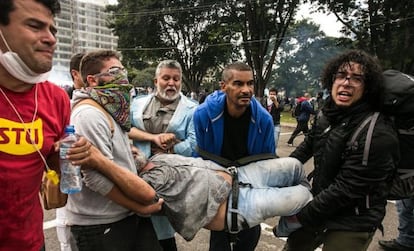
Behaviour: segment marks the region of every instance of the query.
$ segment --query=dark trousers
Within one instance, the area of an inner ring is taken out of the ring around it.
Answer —
[[[160,251],[162,250],[157,239],[150,218],[142,218],[135,215],[132,215],[120,221],[108,224],[85,226],[81,226],[77,225],[71,226],[71,231],[75,240],[79,251],[152,251],[156,250]]]
[[[293,144],[293,141],[296,136],[301,132],[304,132],[302,133],[307,134],[309,131],[308,125],[308,121],[298,121],[295,129],[292,133],[292,134],[287,143],[289,144]]]
[[[319,245],[323,244],[322,251],[365,251],[368,247],[371,242],[375,232],[362,232],[340,231],[327,231],[319,233],[309,230],[301,228],[290,235],[284,248],[283,251],[314,251]]]
[[[258,226],[240,231],[237,235],[237,240],[234,246],[233,251],[254,251],[257,245],[260,238],[261,230],[260,224]],[[230,233],[223,231],[211,231],[210,238],[210,246],[209,251],[231,251],[230,240]]]
[[[174,237],[173,238],[163,239],[164,240],[159,240],[159,242],[161,246],[163,251],[177,251],[176,241]]]

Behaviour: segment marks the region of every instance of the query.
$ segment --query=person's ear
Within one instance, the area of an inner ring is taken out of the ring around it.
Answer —
[[[225,89],[226,85],[225,81],[222,81],[218,84],[220,85],[220,88],[223,92]]]
[[[72,69],[70,72],[73,80],[74,78],[75,80],[75,76],[76,77],[78,72],[76,70]]]
[[[87,87],[93,87],[98,86],[98,83],[95,77],[96,76],[90,75],[88,75],[86,79],[87,80],[85,84],[86,84]]]

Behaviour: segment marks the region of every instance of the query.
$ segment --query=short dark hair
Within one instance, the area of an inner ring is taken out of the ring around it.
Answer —
[[[80,64],[83,57],[86,53],[82,52],[81,53],[77,53],[72,56],[70,62],[70,71],[75,70],[80,72]],[[73,77],[71,73],[72,78],[73,80]]]
[[[377,59],[372,56],[361,50],[350,50],[332,59],[328,63],[325,67],[321,78],[322,86],[330,91],[333,85],[334,79],[333,77],[341,67],[352,62],[360,64],[364,77],[364,93],[362,98],[366,100],[373,108],[381,106],[382,94],[382,89],[383,81],[382,68],[380,64]]]
[[[242,71],[252,71],[252,68],[248,65],[245,63],[237,61],[226,66],[225,67],[222,74],[222,81],[227,81],[233,77],[231,70]]]
[[[79,72],[80,67],[80,63],[83,57],[86,53],[82,52],[78,53],[77,53],[72,56],[70,62],[70,70],[78,70]]]
[[[0,3],[0,24],[4,25],[8,25],[10,21],[9,16],[10,12],[15,11],[14,0],[1,0]],[[59,13],[60,13],[60,4],[59,0],[34,0],[39,3],[40,3],[46,7],[51,11],[53,16],[54,16]]]
[[[80,72],[83,80],[86,85],[87,83],[87,77],[88,75],[92,75],[100,73],[100,72],[103,67],[103,62],[112,58],[120,59],[120,55],[118,52],[111,50],[96,50],[98,51],[93,51],[88,53],[84,56],[82,57],[80,65]]]
[[[272,92],[276,92],[276,94],[278,94],[278,90],[275,88],[273,87],[269,89],[269,93]]]

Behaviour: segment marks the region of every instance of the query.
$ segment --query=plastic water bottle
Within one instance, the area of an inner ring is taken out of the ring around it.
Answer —
[[[77,138],[75,134],[75,130],[73,125],[68,125],[65,129],[65,137],[61,140],[60,149],[60,166],[61,170],[60,189],[62,193],[71,194],[76,193],[81,191],[82,187],[82,182],[80,170],[81,170],[80,166],[73,165],[70,161],[66,159],[66,154],[71,145],[77,141]]]

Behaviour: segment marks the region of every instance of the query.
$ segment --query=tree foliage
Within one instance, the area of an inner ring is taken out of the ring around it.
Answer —
[[[414,1],[410,0],[401,0],[397,1],[393,0],[338,0],[334,1],[328,0],[310,0],[310,2],[315,2],[320,4],[320,9],[325,11],[332,12],[344,26],[343,34],[355,38],[355,47],[365,50],[378,57],[382,64],[386,68],[393,68],[408,73],[414,74]]]
[[[286,34],[286,39],[282,44],[278,53],[277,62],[278,68],[275,70],[271,80],[271,85],[280,89],[284,89],[288,96],[294,96],[301,95],[305,92],[309,92],[314,95],[320,88],[319,83],[320,75],[326,62],[331,58],[346,49],[338,44],[340,39],[328,37],[320,29],[318,25],[306,19],[297,22],[289,28]]]
[[[146,62],[157,62],[163,59],[175,59],[183,66],[183,81],[188,90],[196,91],[207,72],[212,67],[226,63],[237,53],[231,45],[231,41],[234,36],[231,30],[222,23],[220,8],[218,1],[198,0],[180,0],[166,1],[144,0],[120,0],[118,5],[110,6],[107,10],[113,13],[111,22],[111,26],[119,37],[119,48],[122,52],[129,67],[142,68],[146,66]]]
[[[268,81],[269,81],[275,62],[278,49],[283,41],[287,29],[294,19],[297,8],[299,4],[299,0],[263,0],[261,1],[228,1],[232,2],[227,10],[230,18],[234,24],[235,30],[241,34],[242,38],[242,42],[241,47],[248,63],[253,69],[255,80],[255,95],[261,97]]]
[[[118,6],[111,6],[108,10],[114,13],[111,26],[119,37],[119,46],[123,53],[128,64],[132,67],[143,68],[148,61],[155,62],[163,58],[172,58],[178,60],[183,67],[184,82],[189,90],[197,90],[206,73],[221,69],[222,65],[234,60],[241,59],[239,51],[242,50],[247,62],[253,69],[256,86],[256,95],[261,96],[274,67],[277,51],[284,38],[287,28],[292,22],[296,10],[299,4],[299,0],[269,0],[255,1],[247,0],[243,1],[229,0],[225,1],[199,0],[181,0],[165,1],[143,0],[134,1],[128,0],[120,0]],[[153,48],[147,51],[142,48]]]
[[[155,68],[153,67],[150,67],[140,70],[135,69],[128,73],[129,77],[133,80],[131,82],[134,86],[141,87],[152,87],[155,73]]]

